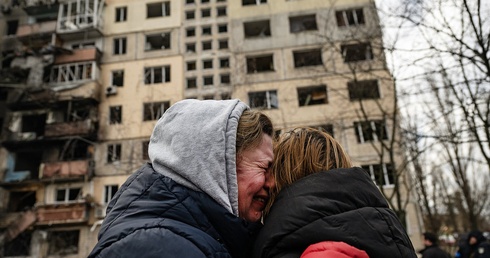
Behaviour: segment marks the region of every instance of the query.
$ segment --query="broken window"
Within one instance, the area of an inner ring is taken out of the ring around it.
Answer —
[[[271,54],[272,55],[261,56],[251,57],[247,57],[247,73],[254,73],[263,72],[274,71],[273,55]]]
[[[95,75],[93,69],[95,66],[95,62],[85,62],[83,63],[76,63],[68,64],[53,66],[51,70],[50,80],[52,83],[56,83],[71,82],[87,80],[92,80]]]
[[[210,0],[201,0],[201,2],[202,4],[209,3]]]
[[[212,48],[212,42],[210,41],[204,41],[206,42],[202,42],[202,50],[211,50]]]
[[[186,0],[186,4],[192,4],[196,1],[193,0]]]
[[[197,80],[194,76],[194,78],[187,78],[187,89],[196,88],[197,86]]]
[[[221,58],[220,61],[220,68],[229,68],[229,58]]]
[[[49,235],[49,248],[48,255],[63,255],[78,254],[79,246],[78,248],[79,240],[79,234],[80,234],[79,230],[71,230],[67,231],[51,231]]]
[[[204,76],[203,79],[203,85],[205,86],[209,86],[214,84],[214,81],[213,76]]]
[[[389,186],[394,184],[395,180],[395,172],[392,165],[383,163],[384,164],[378,164],[362,165],[361,168],[363,168],[370,176],[373,181],[379,186],[383,185],[384,186]]]
[[[201,16],[202,18],[206,17],[210,17],[211,15],[211,9],[207,8],[208,9],[202,9],[201,12]]]
[[[118,189],[118,185],[117,184],[115,185],[105,185],[104,188],[104,204],[108,204],[114,196],[116,193]]]
[[[113,54],[115,55],[119,55],[126,54],[126,43],[127,41],[125,37],[123,38],[114,38],[113,41]]]
[[[249,104],[251,108],[266,109],[274,109],[278,108],[278,106],[277,91],[273,90],[272,91],[250,92],[248,94],[249,100]]]
[[[342,45],[341,48],[342,55],[344,59],[344,62],[351,62],[367,60],[372,60],[373,56],[371,47],[370,43],[360,43],[356,44]]]
[[[8,211],[11,212],[19,212],[29,210],[34,207],[34,206],[36,202],[36,192],[34,191],[22,191],[20,192],[10,192],[10,194],[8,206]]]
[[[357,8],[359,9],[353,9],[337,11],[336,14],[336,18],[338,27],[342,27],[355,26],[360,25],[365,23],[364,18],[363,9],[361,8]]]
[[[151,159],[149,157],[148,151],[149,145],[149,141],[143,141],[142,144],[142,158],[143,160],[147,160]]]
[[[218,7],[217,10],[217,15],[218,17],[222,16],[226,16],[227,15],[226,8],[227,7]]]
[[[203,65],[203,69],[211,69],[213,68],[213,64],[212,60],[204,60],[202,61]]]
[[[80,187],[72,188],[66,187],[68,188],[61,188],[56,190],[56,194],[55,198],[56,202],[70,202],[75,201],[82,198],[82,191]]]
[[[170,33],[160,33],[158,34],[146,35],[146,38],[145,51],[157,50],[166,49],[170,49],[171,36]]]
[[[301,67],[314,66],[321,65],[323,64],[322,59],[322,54],[321,49],[315,49],[311,50],[293,51],[294,62],[294,66],[297,68]]]
[[[168,1],[164,2],[152,3],[150,3],[146,5],[147,7],[147,18],[152,18],[159,17],[170,16],[170,2]]]
[[[158,120],[163,114],[168,107],[169,109],[170,103],[167,101],[163,102],[156,102],[144,103],[143,110],[143,121],[147,121]]]
[[[18,27],[19,21],[17,20],[9,20],[11,21],[7,21],[7,26],[6,35],[8,36],[12,35],[12,36],[16,35]]]
[[[118,105],[119,106],[111,106],[109,109],[109,124],[121,124],[122,122],[122,106]]]
[[[359,143],[363,143],[388,139],[388,137],[385,122],[382,120],[374,120],[370,121],[363,121],[354,123],[354,127],[356,131],[357,140]]]
[[[379,88],[378,85],[378,81],[376,80],[364,80],[362,81],[354,81],[348,82],[348,88],[350,101],[351,100],[372,99],[376,99],[380,98]]]
[[[186,11],[186,20],[191,20],[195,19],[195,11]]]
[[[195,35],[195,28],[193,27],[191,28],[187,28],[186,31],[186,37],[194,37]]]
[[[261,20],[259,21],[246,22],[242,25],[244,25],[244,32],[245,38],[262,37],[272,36],[271,35],[270,24],[270,20]]]
[[[24,133],[34,133],[33,138],[44,135],[45,123],[46,125],[46,119],[47,115],[45,114],[34,114],[30,115],[22,115],[21,132]]]
[[[230,84],[230,74],[221,74],[220,77],[221,84]]]
[[[298,96],[299,106],[308,106],[313,105],[328,104],[327,90],[326,85],[320,85],[318,86],[314,86],[298,88],[297,90]]]
[[[326,132],[332,136],[333,137],[334,137],[334,133],[333,126],[332,124],[321,124],[323,125],[313,126],[310,127],[317,129],[321,131]]]
[[[0,252],[0,256],[4,257],[11,257],[9,256],[21,257],[30,256],[31,243],[32,235],[32,231],[27,230],[22,232],[18,235],[13,240],[9,241],[5,241],[3,248],[3,256],[2,256]]]
[[[187,62],[187,71],[191,71],[196,70],[196,62],[194,61],[189,61],[191,62]]]
[[[78,1],[64,1],[66,2],[60,5],[60,17],[58,20],[60,25],[59,29],[63,31],[70,30],[77,30],[93,26],[95,21],[94,17],[97,13],[98,1],[88,0],[80,0]]]
[[[116,71],[112,71],[112,84],[110,85],[115,86],[122,87],[124,84],[124,70],[114,70]]]
[[[224,40],[219,40],[219,49],[228,49],[228,40],[226,39],[222,39]]]
[[[317,30],[316,15],[314,14],[310,14],[312,15],[303,15],[299,16],[289,17],[290,32],[292,33],[296,33],[304,31],[308,31]]]
[[[107,163],[113,163],[121,160],[121,144],[108,144],[107,147]]]
[[[115,22],[122,22],[127,20],[127,7],[125,6],[123,7],[116,7],[115,10]]]
[[[14,156],[15,160],[14,171],[30,171],[29,179],[31,180],[35,180],[39,179],[39,167],[42,161],[43,153],[42,151],[24,151],[20,152],[16,152]]]
[[[203,27],[202,28],[202,34],[203,36],[207,35],[211,35],[212,34],[211,27],[212,26],[205,26]]]
[[[266,4],[267,2],[267,0],[242,0],[242,4],[243,6],[248,5],[255,5]]]
[[[195,43],[190,43],[186,44],[186,51],[189,52],[194,52],[196,51],[195,47]]]
[[[157,67],[147,67],[144,69],[145,79],[145,84],[154,84],[166,82],[170,82],[170,66],[159,66]]]
[[[218,33],[226,33],[228,31],[227,28],[227,24],[221,24],[219,25],[218,26]]]

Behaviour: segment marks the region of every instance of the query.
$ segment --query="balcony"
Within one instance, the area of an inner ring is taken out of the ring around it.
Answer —
[[[103,12],[104,4],[104,0],[67,0],[60,4],[60,10],[58,18],[57,32],[63,40],[74,40],[83,38],[88,39],[102,36]]]
[[[57,4],[57,0],[23,0],[23,8],[26,13],[31,16],[42,15],[57,13],[58,13],[58,9],[59,5]]]
[[[56,32],[56,21],[46,21],[48,22],[44,22],[33,24],[27,24],[19,26],[16,34],[18,38],[27,37],[41,36],[45,35],[50,37],[52,34]]]
[[[76,135],[81,136],[86,136],[95,133],[95,124],[92,120],[88,119],[84,121],[67,122],[48,124],[45,125],[45,131],[44,135],[46,138],[53,137],[76,136]]]
[[[36,216],[35,212],[31,210],[28,210],[23,212],[9,213],[6,216],[2,218],[2,223],[0,223],[0,227],[5,228],[6,226],[6,230],[4,233],[4,237],[7,242],[15,239],[18,235],[24,231],[32,225],[33,225],[36,220]]]
[[[93,47],[94,48],[88,48],[73,50],[71,53],[58,55],[56,56],[54,61],[54,65],[58,65],[62,64],[71,63],[88,62],[91,61],[99,62],[101,57],[101,53],[97,48]]]
[[[79,160],[75,161],[63,161],[47,163],[42,163],[40,168],[41,173],[40,178],[44,180],[76,180],[82,179],[87,176],[90,177],[92,174],[93,168],[92,168],[89,160]]]
[[[88,220],[88,211],[89,207],[85,201],[81,202],[67,203],[53,204],[49,204],[41,205],[37,207],[37,221],[36,225],[68,224],[82,223],[86,223]]]

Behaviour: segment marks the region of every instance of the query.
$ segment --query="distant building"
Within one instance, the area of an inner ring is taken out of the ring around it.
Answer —
[[[107,204],[128,176],[148,160],[147,146],[155,122],[169,106],[184,98],[213,99],[238,98],[270,115],[280,132],[303,125],[323,128],[341,142],[356,164],[366,169],[377,183],[389,192],[393,185],[392,166],[375,153],[371,144],[398,136],[389,134],[392,125],[378,108],[378,102],[387,112],[393,112],[393,84],[381,47],[381,32],[374,4],[368,0],[337,1],[334,6],[323,0],[149,0],[26,0],[22,1],[4,0],[0,5],[0,61],[0,122],[1,128],[0,173],[0,248],[4,257],[86,257],[95,245]],[[407,229],[414,245],[420,247],[421,224],[416,206],[411,201],[407,210]],[[359,115],[359,102],[362,98],[367,117]],[[409,201],[406,189],[401,190]]]

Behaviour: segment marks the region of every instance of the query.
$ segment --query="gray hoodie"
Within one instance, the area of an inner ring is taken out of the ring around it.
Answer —
[[[180,101],[171,106],[158,121],[151,136],[148,153],[153,167],[156,171],[193,190],[204,192],[229,211],[238,216],[238,191],[236,169],[236,137],[238,122],[241,115],[249,106],[238,100],[189,100]]]

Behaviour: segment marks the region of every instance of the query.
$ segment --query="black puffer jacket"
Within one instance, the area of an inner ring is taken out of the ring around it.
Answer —
[[[250,224],[232,214],[205,194],[191,190],[154,171],[149,163],[132,175],[120,189],[109,205],[106,217],[99,233],[99,241],[89,257],[246,257],[251,250],[252,238],[259,228],[258,223]]]
[[[259,235],[254,248],[253,257],[299,257],[309,245],[324,241],[342,241],[367,252],[370,258],[413,258],[417,257],[407,233],[379,191],[365,171],[360,168],[352,168],[350,169],[339,169],[312,174],[283,189],[279,194],[269,214],[264,221],[264,226]]]

